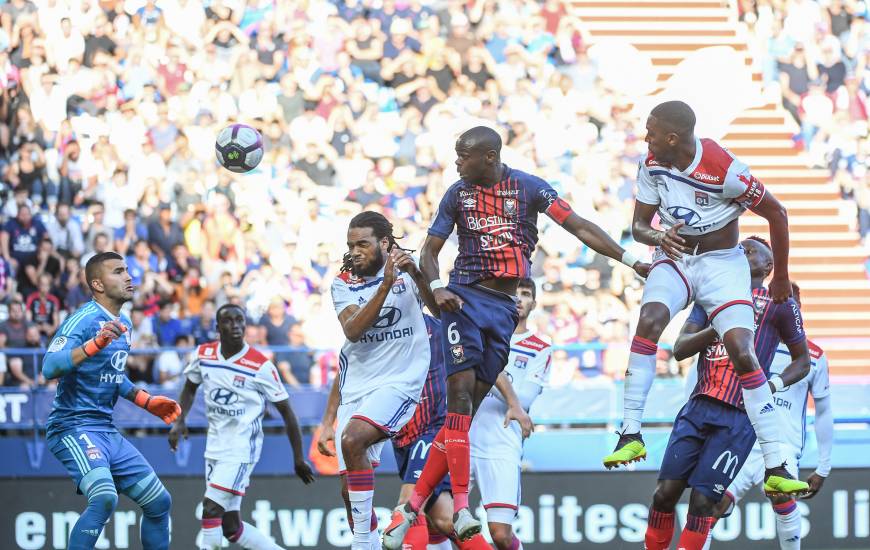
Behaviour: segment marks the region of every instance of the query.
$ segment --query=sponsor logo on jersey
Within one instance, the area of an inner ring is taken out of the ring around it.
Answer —
[[[517,189],[513,190],[497,190],[496,192],[497,196],[518,196],[519,191],[520,190]]]
[[[459,364],[463,363],[466,359],[464,353],[464,349],[462,345],[455,345],[451,347],[451,357],[454,364]]]
[[[388,330],[373,333],[367,332],[359,340],[360,343],[377,343],[409,337],[414,335],[413,327],[408,327],[400,329]]]
[[[233,386],[237,388],[244,388],[245,386],[245,376],[237,375],[235,375],[233,381]]]
[[[53,340],[49,347],[47,351],[51,353],[59,351],[63,349],[68,339],[64,336],[59,336]]]
[[[774,403],[778,406],[786,409],[791,410],[793,404],[789,401],[780,397],[774,396],[773,399]]]
[[[519,369],[523,369],[527,368],[528,360],[528,358],[524,356],[520,355],[519,355],[515,358],[514,367],[515,367]]]
[[[374,328],[385,329],[393,326],[400,322],[402,315],[401,310],[395,307],[390,306],[386,306],[381,309],[379,316],[372,326]]]
[[[115,370],[122,373],[125,369],[128,356],[128,352],[123,350],[117,350],[112,356],[110,360],[110,364]]]
[[[695,211],[687,207],[679,206],[672,206],[667,208],[667,212],[676,220],[684,222],[686,226],[692,227],[693,226],[701,221],[701,216]]]
[[[262,365],[261,364],[255,361],[253,361],[244,357],[243,357],[238,360],[238,363],[245,366],[258,368]]]
[[[722,467],[722,472],[728,475],[729,479],[733,479],[739,468],[739,457],[734,454],[729,450],[722,452],[714,463],[712,467],[713,470],[718,470],[721,463]]]
[[[774,409],[771,403],[768,403],[761,409],[759,414],[761,415],[769,413],[774,412]]]
[[[700,191],[695,191],[695,201],[696,205],[701,206],[709,206],[709,196],[707,193]]]
[[[460,198],[474,197],[477,193],[477,191],[468,191],[460,190],[459,193]]]
[[[215,388],[209,394],[212,401],[220,405],[226,406],[234,404],[238,402],[239,398],[238,394],[230,390],[223,388]]]
[[[400,294],[406,292],[406,286],[404,280],[400,278],[394,284],[391,289],[392,293],[396,294]]]
[[[720,176],[713,175],[699,172],[695,172],[692,177],[701,181],[718,183],[721,179]]]
[[[717,338],[711,345],[709,345],[705,351],[705,359],[710,362],[729,361],[729,357],[727,351],[723,342]]]
[[[717,494],[721,494],[724,493],[725,487],[721,484],[716,483],[718,484],[714,484],[714,490]]]
[[[476,218],[472,216],[467,216],[466,221],[469,229],[475,231],[482,231],[489,228],[505,227],[506,226],[511,227],[515,226],[515,222],[496,215],[491,216]]]
[[[100,449],[93,448],[92,449],[88,449],[86,452],[88,459],[92,461],[98,460],[102,458],[102,456],[99,450]]]
[[[504,199],[504,212],[506,216],[512,217],[516,215],[517,211],[517,204],[516,199]]]

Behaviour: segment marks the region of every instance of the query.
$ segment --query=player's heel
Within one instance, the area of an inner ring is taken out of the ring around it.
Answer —
[[[624,465],[646,459],[647,453],[641,434],[621,434],[617,433],[621,436],[613,453],[603,458],[603,464],[605,468],[610,469],[617,466]]]

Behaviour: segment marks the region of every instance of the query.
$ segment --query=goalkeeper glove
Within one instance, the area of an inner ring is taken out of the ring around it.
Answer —
[[[113,341],[127,331],[127,326],[117,320],[113,320],[103,324],[95,337],[85,343],[82,347],[83,352],[89,357],[92,357],[107,346]]]
[[[153,396],[144,390],[139,390],[134,399],[135,404],[152,414],[160,418],[168,425],[175,421],[181,413],[181,409],[177,402],[169,398],[162,396]]]

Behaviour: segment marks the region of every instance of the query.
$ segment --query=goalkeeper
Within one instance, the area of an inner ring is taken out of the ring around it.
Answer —
[[[88,498],[88,505],[71,532],[68,548],[72,550],[90,550],[94,548],[103,528],[117,505],[119,493],[125,494],[142,508],[140,538],[144,550],[163,550],[169,548],[169,525],[171,498],[149,464],[135,447],[124,438],[112,424],[113,407],[120,395],[170,424],[179,416],[180,408],[175,401],[135,388],[126,375],[125,368],[131,342],[131,320],[120,313],[121,307],[133,297],[134,287],[124,259],[114,251],[94,255],[86,264],[85,275],[94,298],[67,318],[56,333],[44,357],[43,374],[47,379],[58,379],[56,394],[46,428],[47,445],[72,475],[77,491]]]

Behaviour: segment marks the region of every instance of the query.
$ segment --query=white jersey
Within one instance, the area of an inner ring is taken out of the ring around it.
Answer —
[[[360,338],[357,342],[345,341],[340,352],[338,381],[342,405],[358,400],[384,385],[390,385],[417,402],[428,373],[430,354],[430,345],[418,290],[411,276],[401,271],[397,277],[376,321]],[[349,273],[342,273],[333,280],[331,293],[337,315],[350,305],[363,307],[374,295],[383,279],[383,269],[374,277],[357,277]]]
[[[521,459],[523,441],[521,428],[517,422],[512,422],[508,428],[504,428],[504,418],[508,408],[499,391],[494,386],[489,393],[484,397],[472,422],[469,439],[471,456],[477,458],[506,459],[515,460],[518,464]],[[524,407],[528,411],[534,399],[549,382],[552,350],[550,344],[529,332],[512,335],[508,363],[504,370]]]
[[[259,458],[263,442],[262,420],[267,401],[276,402],[285,400],[289,397],[281,381],[276,368],[266,357],[246,344],[240,352],[228,358],[222,357],[219,341],[199,345],[194,360],[183,370],[189,381],[203,386],[208,424],[208,431],[205,458],[221,461],[243,463],[256,463]]]
[[[644,204],[657,205],[663,228],[668,228],[680,221],[686,222],[678,233],[688,235],[701,235],[720,229],[742,214],[746,209],[759,205],[765,193],[764,185],[751,175],[748,166],[734,157],[731,153],[712,140],[696,138],[696,154],[694,160],[685,171],[658,163],[651,152],[639,166],[636,199]]]
[[[806,431],[806,414],[808,395],[812,393],[813,399],[820,399],[830,395],[830,387],[827,357],[822,349],[807,339],[811,361],[811,369],[809,374],[798,382],[774,394],[772,400],[779,410],[781,418],[787,419],[783,427],[783,441],[797,451],[803,450]],[[790,353],[786,345],[780,343],[770,368],[771,375],[780,374],[791,362]]]

